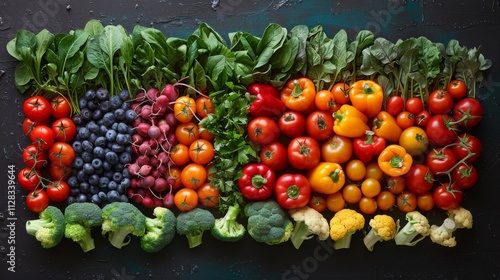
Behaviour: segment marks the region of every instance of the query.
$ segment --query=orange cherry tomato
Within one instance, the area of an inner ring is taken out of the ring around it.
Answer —
[[[187,188],[195,189],[199,188],[202,184],[204,184],[207,178],[207,172],[204,166],[199,164],[194,163],[190,163],[183,168],[181,172],[181,176],[180,177],[182,185]]]
[[[360,160],[358,159],[355,159],[351,160],[347,163],[345,173],[346,173],[348,178],[353,181],[361,181],[365,177],[366,171],[366,167],[364,163]]]
[[[320,195],[312,195],[309,201],[309,202],[308,206],[318,211],[318,212],[322,212],[326,210],[327,206],[325,197]]]
[[[204,139],[197,139],[190,145],[189,150],[189,156],[191,160],[195,163],[203,165],[207,164],[214,158],[215,154],[214,148],[211,142]]]
[[[183,212],[186,212],[191,210],[195,208],[198,204],[199,199],[196,191],[192,189],[186,188],[181,188],[175,193],[174,198],[174,203],[179,210]]]
[[[383,190],[385,191],[382,191],[378,194],[376,199],[378,208],[385,211],[388,210],[395,205],[396,201],[396,198],[394,194],[387,190]]]
[[[199,139],[199,129],[198,125],[192,122],[188,122],[184,123],[179,123],[175,130],[175,136],[178,142],[188,146],[192,143],[197,139]]]
[[[199,118],[203,118],[207,116],[207,115],[215,112],[215,107],[213,101],[207,96],[200,96],[195,100],[196,106],[196,113]]]
[[[364,196],[369,197],[374,197],[378,195],[381,191],[381,186],[379,181],[373,178],[368,178],[363,181],[361,185],[361,190]]]
[[[189,147],[183,144],[179,143],[172,147],[170,155],[170,158],[173,163],[178,166],[182,166],[186,164],[190,161]]]
[[[362,197],[359,202],[358,205],[361,212],[361,213],[369,215],[375,213],[378,207],[375,198],[363,197]]]
[[[395,177],[390,177],[387,181],[387,189],[392,193],[396,195],[398,195],[406,189],[406,181],[405,177],[399,176]]]
[[[337,212],[345,207],[345,201],[343,197],[341,192],[337,192],[327,196],[326,201],[326,205],[329,210],[333,212]]]
[[[218,206],[219,202],[220,193],[218,189],[212,185],[210,183],[206,182],[197,189],[198,199],[199,197],[199,203],[205,207],[212,208]]]
[[[362,192],[360,188],[357,185],[353,184],[348,184],[344,186],[342,192],[344,200],[348,203],[358,203],[362,196]]]
[[[375,179],[380,182],[383,178],[384,174],[377,162],[371,162],[366,165],[366,170],[365,179],[371,178]]]
[[[425,194],[421,194],[417,195],[417,206],[420,210],[425,211],[429,211],[433,209],[435,204],[434,202],[433,195],[430,193],[423,193]]]
[[[397,205],[400,211],[405,212],[409,212],[414,211],[417,207],[417,195],[409,191],[404,191],[398,195],[397,200]]]

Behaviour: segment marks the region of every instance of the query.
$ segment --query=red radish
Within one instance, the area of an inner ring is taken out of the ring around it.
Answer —
[[[150,124],[145,122],[141,122],[137,127],[137,132],[140,136],[145,137],[149,137],[149,136],[148,132],[151,126]]]
[[[147,90],[145,94],[147,99],[152,102],[156,102],[156,100],[159,94],[159,90],[155,88],[151,88]]]
[[[144,165],[142,166],[141,166],[139,170],[136,174],[137,175],[141,177],[143,177],[147,176],[151,173],[152,167],[148,165]]]
[[[139,153],[139,154],[144,155],[150,155],[152,150],[150,144],[149,146],[149,142],[143,142],[139,147],[138,149]]]
[[[146,165],[150,165],[150,160],[149,156],[145,155],[141,155],[136,159],[136,163],[140,166]]]
[[[158,179],[157,177],[152,188],[154,191],[159,192],[165,192],[163,191],[167,190],[168,186],[167,182],[164,178],[160,177]]]
[[[147,208],[153,208],[154,204],[154,202],[152,198],[150,197],[144,197],[142,200],[142,205]]]
[[[174,206],[174,195],[170,192],[163,197],[163,203],[164,207],[171,208]]]
[[[147,189],[153,187],[155,182],[155,178],[151,175],[145,177],[141,179],[140,178],[140,183],[141,187]]]
[[[163,89],[161,93],[161,94],[165,96],[170,100],[175,100],[178,98],[179,94],[174,84],[167,84]]]
[[[133,163],[129,165],[128,168],[129,173],[134,175],[138,174],[139,171],[141,167],[136,163]]]

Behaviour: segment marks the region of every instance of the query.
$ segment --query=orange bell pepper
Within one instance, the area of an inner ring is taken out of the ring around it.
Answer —
[[[342,136],[354,138],[364,136],[366,132],[369,128],[367,124],[367,117],[357,109],[351,105],[343,104],[338,111],[333,114],[335,120],[333,129],[335,133]]]
[[[352,105],[362,112],[369,118],[373,118],[381,111],[384,98],[383,90],[381,86],[377,83],[373,81],[369,80],[359,80],[352,84],[349,93],[349,97]]]
[[[300,78],[298,79],[293,79],[287,82],[285,86],[282,90],[280,96],[281,101],[285,104],[287,108],[297,111],[302,112],[306,111],[311,108],[315,101],[316,89],[313,81],[308,78]]]
[[[394,143],[398,143],[403,130],[401,128],[397,123],[396,119],[386,111],[380,111],[376,116],[373,121],[373,125],[372,130],[376,136],[383,138],[387,141]]]
[[[413,163],[413,159],[411,155],[400,145],[393,144],[386,147],[380,154],[378,158],[378,164],[380,168],[386,175],[394,177],[399,176],[405,175],[410,169]]]

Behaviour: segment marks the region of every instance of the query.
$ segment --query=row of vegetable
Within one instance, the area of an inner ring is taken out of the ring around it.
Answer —
[[[312,234],[335,240],[337,248],[346,248],[351,234],[365,226],[364,217],[371,217],[365,241],[368,249],[373,249],[374,241],[394,239],[398,245],[416,245],[416,233],[431,237],[432,241],[451,247],[456,244],[452,235],[457,228],[472,226],[472,214],[461,206],[463,194],[477,183],[478,173],[473,164],[481,154],[481,141],[472,134],[483,115],[482,104],[475,97],[477,88],[491,64],[477,48],[466,48],[453,39],[446,46],[421,37],[393,42],[361,30],[352,42],[343,29],[330,39],[319,25],[313,29],[300,25],[289,30],[271,23],[260,37],[241,31],[229,34],[230,44],[204,22],[186,39],[167,37],[158,29],[136,26],[130,34],[121,26],[103,26],[98,20],[90,20],[85,27],[65,34],[51,34],[47,29],[35,34],[22,29],[7,46],[9,53],[20,61],[15,72],[16,87],[22,92],[31,92],[22,109],[26,117],[23,128],[30,142],[24,153],[25,168],[19,172],[19,185],[27,190],[26,203],[29,209],[42,215],[53,201],[61,207],[91,203],[104,208],[116,205],[137,208],[129,203],[137,203],[143,211],[168,209],[181,214],[200,215],[199,224],[207,224],[205,230],[221,229],[220,240],[237,242],[245,233],[245,227],[252,239],[269,244],[279,244],[290,239],[296,248]],[[440,208],[450,215],[444,225],[431,228],[423,213]],[[408,224],[399,231],[390,211],[396,208],[407,216]],[[149,224],[143,222],[142,230],[135,235],[144,237]],[[110,229],[102,222],[102,233],[111,238]],[[190,240],[190,247],[201,244],[201,239]],[[235,220],[246,217],[246,227]],[[159,237],[165,246],[172,239]],[[418,230],[407,227],[419,224]]]

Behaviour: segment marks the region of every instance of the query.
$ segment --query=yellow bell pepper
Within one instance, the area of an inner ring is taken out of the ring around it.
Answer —
[[[332,194],[340,190],[343,186],[345,182],[345,175],[341,165],[337,163],[327,162],[321,162],[308,172],[308,178],[312,191],[323,194]]]
[[[381,111],[384,98],[383,90],[381,86],[377,83],[373,81],[369,80],[359,80],[351,85],[351,89],[349,91],[349,97],[352,105],[362,112],[369,118],[373,118]]]
[[[367,124],[368,118],[361,112],[357,109],[351,105],[343,104],[338,111],[333,114],[335,120],[333,129],[335,133],[342,136],[354,138],[364,136],[366,132],[369,128]]]
[[[372,129],[378,137],[384,138],[387,141],[394,143],[398,143],[403,130],[399,126],[395,118],[387,112],[381,110],[373,120],[373,125]]]
[[[399,145],[393,144],[386,147],[380,154],[378,158],[378,164],[381,170],[387,175],[393,177],[405,175],[409,171],[411,167],[413,162],[413,158],[410,154],[406,152],[405,148]]]

